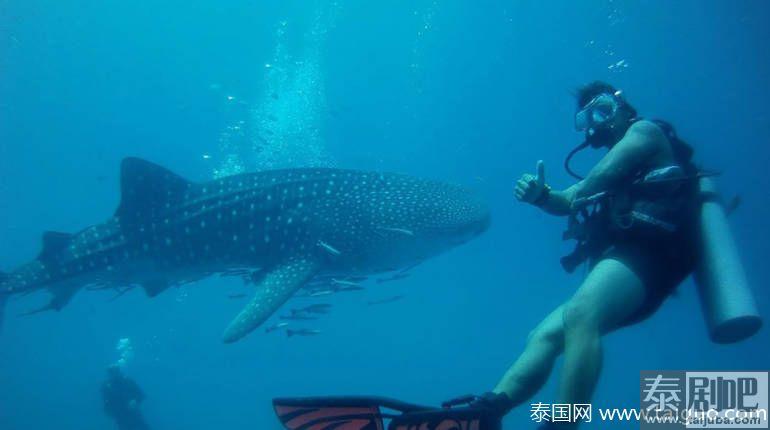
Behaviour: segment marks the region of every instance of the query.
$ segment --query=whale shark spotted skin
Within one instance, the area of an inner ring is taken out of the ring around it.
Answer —
[[[490,214],[482,199],[463,187],[398,174],[317,168],[267,171],[231,176],[204,183],[190,182],[162,167],[137,158],[124,158],[121,167],[121,203],[112,218],[74,234],[51,232],[43,234],[43,248],[38,258],[0,277],[0,302],[10,295],[44,289],[53,294],[50,303],[40,310],[60,310],[84,285],[120,288],[140,284],[151,298],[171,286],[190,282],[218,273],[251,270],[258,281],[253,298],[225,329],[224,342],[235,342],[262,324],[303,285],[321,276],[364,276],[411,266],[465,242],[487,230]]]

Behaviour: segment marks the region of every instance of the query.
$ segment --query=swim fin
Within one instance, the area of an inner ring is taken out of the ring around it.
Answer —
[[[274,410],[280,421],[287,430],[331,429],[338,430],[394,430],[452,428],[468,430],[500,430],[502,415],[493,412],[489,409],[470,406],[437,408],[417,405],[381,397],[346,396],[342,397],[279,398],[273,400]],[[385,420],[390,421],[385,428]]]

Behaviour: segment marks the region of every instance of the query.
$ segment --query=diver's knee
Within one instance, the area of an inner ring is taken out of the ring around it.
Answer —
[[[565,332],[578,330],[582,331],[598,329],[597,313],[594,305],[585,299],[574,298],[564,305],[563,316],[563,323]]]
[[[561,326],[557,327],[548,327],[538,326],[530,332],[527,339],[527,343],[531,345],[535,344],[538,345],[548,345],[558,347],[563,343],[563,338],[564,334]]]

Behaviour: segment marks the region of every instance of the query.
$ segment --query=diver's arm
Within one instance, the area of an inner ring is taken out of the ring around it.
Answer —
[[[564,190],[555,190],[549,189],[546,196],[542,198],[537,206],[545,212],[552,215],[563,216],[569,215],[571,211],[571,206],[578,183]]]
[[[648,163],[666,141],[665,135],[655,124],[648,121],[638,121],[629,128],[625,135],[591,170],[586,178],[577,184],[569,197],[571,202],[578,198],[585,198],[611,189],[636,172],[643,166]]]

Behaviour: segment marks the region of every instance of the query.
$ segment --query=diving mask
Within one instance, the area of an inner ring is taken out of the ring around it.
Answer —
[[[575,127],[577,131],[589,131],[589,133],[598,126],[600,126],[614,117],[620,107],[620,103],[618,99],[619,92],[612,94],[604,93],[596,96],[580,110],[575,115]]]

